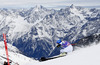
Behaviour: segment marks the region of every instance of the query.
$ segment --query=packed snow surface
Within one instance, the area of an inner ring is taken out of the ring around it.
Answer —
[[[32,63],[28,64],[25,65],[100,65],[100,44],[96,44],[98,45],[92,45],[89,47],[90,46],[83,48],[79,48],[75,51],[71,53],[70,52],[67,56],[55,59],[43,62],[38,63],[40,62],[36,63]]]

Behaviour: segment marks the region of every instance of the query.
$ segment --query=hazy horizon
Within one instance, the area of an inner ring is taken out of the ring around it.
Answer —
[[[41,5],[47,8],[51,8],[56,9],[65,8],[66,6],[70,6],[72,4],[76,5],[74,6],[79,6],[91,8],[100,8],[100,0],[95,0],[97,1],[93,0],[85,0],[87,1],[81,0],[0,0],[0,8],[13,8],[11,9],[16,8],[28,8],[33,7],[37,5]]]

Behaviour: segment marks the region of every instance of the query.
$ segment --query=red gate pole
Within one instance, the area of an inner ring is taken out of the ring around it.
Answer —
[[[6,39],[6,34],[3,33],[4,42],[5,46],[5,50],[6,52],[8,65],[10,65],[9,61],[8,52]]]

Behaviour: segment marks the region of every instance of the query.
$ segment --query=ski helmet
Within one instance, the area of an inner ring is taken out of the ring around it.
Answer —
[[[60,44],[62,42],[59,38],[59,41],[58,39],[56,43]]]

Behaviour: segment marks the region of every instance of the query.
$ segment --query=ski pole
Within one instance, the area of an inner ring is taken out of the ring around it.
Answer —
[[[6,34],[3,33],[4,42],[5,46],[6,53],[8,65],[10,65],[9,61],[8,52],[6,39]]]

